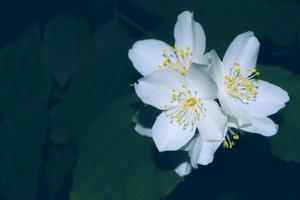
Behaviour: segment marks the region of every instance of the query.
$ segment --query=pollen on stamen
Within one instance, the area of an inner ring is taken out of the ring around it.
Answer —
[[[239,139],[239,135],[235,134],[234,136],[233,134],[233,139],[238,140]]]
[[[229,142],[225,140],[224,142],[223,140],[223,147],[229,149],[227,148],[232,149],[235,145],[236,144],[232,141]]]
[[[227,141],[225,141],[227,140],[223,141],[223,147],[225,148],[229,148],[229,145]]]
[[[238,67],[240,66],[240,63],[235,62],[234,65]]]
[[[160,65],[159,66],[160,70],[162,68],[167,68],[172,69],[176,71],[180,72],[181,75],[185,76],[187,72],[190,65],[192,64],[191,61],[192,52],[191,52],[189,47],[185,49],[181,49],[180,52],[178,48],[175,44],[174,47],[170,47],[169,52],[167,49],[163,49],[162,54],[164,58],[163,63]]]
[[[229,69],[229,74],[224,76],[224,83],[227,89],[227,93],[231,96],[232,96],[234,100],[242,102],[244,104],[249,104],[249,102],[257,100],[256,99],[256,97],[258,93],[258,81],[254,79],[253,79],[256,75],[260,75],[259,74],[256,69],[247,68],[245,71],[249,74],[244,74],[242,71],[239,63],[235,62],[233,66]]]
[[[240,138],[238,134],[234,132],[232,128],[229,128],[228,131],[227,135],[225,136],[225,140],[223,142],[223,147],[226,148],[230,148],[230,149],[234,147],[235,146],[235,142],[232,140],[239,140],[239,138]]]
[[[182,91],[180,91],[172,90],[172,94],[170,102],[171,103],[166,105],[170,105],[171,104],[176,105],[174,108],[170,109],[170,107],[164,106],[165,110],[168,111],[167,117],[169,118],[170,122],[178,123],[183,129],[189,128],[193,129],[196,125],[198,120],[200,120],[200,116],[201,116],[203,112],[206,112],[206,108],[204,108],[203,104],[200,98],[196,98],[196,93],[189,88],[186,84],[181,84]]]

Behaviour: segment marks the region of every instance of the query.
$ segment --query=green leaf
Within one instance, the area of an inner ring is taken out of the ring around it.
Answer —
[[[0,196],[5,199],[14,200],[31,200],[35,198],[37,187],[38,176],[42,146],[46,140],[49,117],[49,114],[46,106],[51,87],[51,81],[50,76],[45,68],[43,68],[41,56],[41,50],[40,25],[35,25],[23,36],[0,51],[0,109],[3,115],[0,124],[1,139],[0,142]]]
[[[73,146],[71,145],[63,145],[65,146],[57,147],[51,150],[47,163],[46,170],[46,177],[47,183],[49,190],[49,199],[56,199],[57,192],[68,175],[72,173],[72,170],[75,164],[76,157],[75,156],[75,150]]]
[[[134,130],[134,124],[131,122],[135,112],[131,106],[137,102],[133,97],[129,96],[121,99],[112,104],[103,115],[100,116],[88,134],[81,148],[77,165],[74,171],[74,175],[73,188],[71,192],[71,200],[92,199],[96,200],[105,199],[154,200],[165,197],[177,184],[182,179],[171,170],[163,169],[154,161],[155,147],[151,139],[138,135]]]
[[[131,79],[135,72],[128,58],[127,53],[132,41],[126,32],[116,20],[107,24],[101,25],[96,32],[91,35],[86,42],[80,52],[81,58],[75,58],[77,64],[77,68],[67,68],[73,70],[68,88],[65,95],[61,96],[62,101],[54,107],[51,113],[51,133],[50,137],[51,141],[57,144],[66,144],[73,140],[80,153],[80,147],[83,140],[99,116],[104,112],[114,99],[116,99],[125,94],[129,93],[131,89],[129,85]],[[59,153],[56,153],[49,159],[47,179],[51,195],[55,195],[59,186],[63,180],[65,173],[67,173],[70,162],[66,154],[65,161],[58,164],[58,169],[54,168],[56,160],[65,158],[59,157]],[[58,62],[64,56],[56,55],[55,51],[57,47],[46,47],[46,45],[53,45],[50,43],[45,43],[44,49],[51,49],[53,56],[48,59],[52,62]],[[58,19],[49,25],[60,29],[61,18],[56,18]],[[80,19],[75,18],[71,19],[67,19],[75,24],[81,23]],[[60,41],[69,36],[67,34],[59,35]],[[51,30],[55,36],[53,40],[58,37],[54,34],[62,32],[61,31]],[[65,54],[62,50],[57,53]],[[70,44],[74,38],[69,40]],[[67,73],[63,74],[65,78]],[[74,21],[79,20],[79,22]]]
[[[5,123],[0,124],[1,137],[0,144],[0,177],[1,175],[0,184],[0,195],[3,199],[14,200],[30,200],[35,199],[36,192],[38,187],[38,176],[42,146],[45,141],[47,133],[48,118],[48,114],[46,110],[40,110],[31,116],[30,123],[26,124],[20,131],[14,132],[9,131]]]
[[[99,28],[90,39],[88,56],[85,60],[85,64],[78,68],[74,73],[67,93],[61,106],[63,118],[67,119],[67,122],[71,129],[76,145],[79,147],[84,136],[100,114],[104,111],[111,102],[124,94],[128,93],[131,89],[129,85],[131,79],[135,72],[128,58],[127,53],[132,43],[132,41],[125,30],[116,22],[110,22],[99,27]]]
[[[8,127],[12,132],[16,132],[20,130],[29,123],[34,113],[33,110],[45,106],[51,89],[51,81],[50,76],[42,64],[41,49],[40,26],[36,25],[31,29],[20,39],[10,44],[5,48],[0,51],[0,109],[4,116]]]
[[[50,115],[51,116],[50,123],[51,130],[49,139],[54,143],[57,144],[69,144],[71,141],[71,129],[68,123],[67,124],[67,120],[62,114],[63,110],[63,107],[58,104],[51,110]]]
[[[300,148],[299,150],[300,142],[300,124],[299,107],[300,97],[299,93],[300,89],[300,76],[293,73],[281,67],[271,66],[273,67],[265,66],[261,66],[259,69],[262,75],[261,79],[268,81],[279,86],[285,90],[289,93],[290,99],[285,108],[284,108],[277,114],[274,117],[275,122],[279,124],[279,130],[277,134],[267,139],[270,145],[271,152],[277,156],[287,161],[295,161],[300,162]]]
[[[47,25],[44,37],[44,62],[46,66],[51,72],[57,81],[63,87],[72,74],[77,68],[85,65],[90,31],[87,22],[82,18],[70,15],[71,16],[60,16],[56,17],[50,21]]]

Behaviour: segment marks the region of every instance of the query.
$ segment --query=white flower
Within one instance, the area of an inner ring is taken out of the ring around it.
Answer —
[[[259,74],[255,68],[257,60],[259,48],[259,42],[252,32],[246,32],[236,37],[228,48],[224,56],[223,61],[220,60],[215,52],[211,51],[208,55],[211,60],[211,65],[212,65],[210,74],[217,84],[218,90],[218,98],[222,107],[229,116],[233,117],[236,121],[236,127],[249,132],[258,133],[266,136],[270,136],[276,134],[278,127],[268,116],[273,114],[285,106],[285,104],[289,99],[288,93],[276,85],[254,78]]]
[[[188,151],[188,155],[190,156],[190,161],[185,161],[179,164],[174,170],[179,176],[185,176],[191,173],[193,167],[194,168],[198,168],[197,164],[204,165],[210,164],[213,160],[215,151],[216,151],[222,142],[222,141],[222,140],[212,141],[206,141],[202,139],[201,138],[201,134],[196,134],[186,145],[181,148],[181,150]],[[137,118],[137,114],[133,121],[136,123],[135,127],[135,131],[139,134],[143,136],[151,137],[152,139],[152,130],[151,128],[147,128],[142,124],[141,124]],[[226,134],[227,130],[228,129],[224,129],[224,135]],[[225,140],[223,141],[223,142],[227,141]]]
[[[183,150],[188,151],[188,154],[190,158],[190,161],[186,161],[181,163],[175,168],[175,172],[180,176],[185,176],[191,173],[192,169],[192,168],[197,169],[198,168],[198,164],[202,165],[206,165],[210,164],[213,160],[214,156],[214,154],[223,141],[222,140],[218,140],[212,141],[203,140],[201,134],[196,134],[194,138],[186,145],[183,148]],[[224,133],[226,133],[226,129],[225,128]]]
[[[214,154],[219,147],[223,142],[225,140],[215,140],[211,141],[205,140],[203,139],[201,134],[196,134],[192,140],[183,147],[183,150],[188,151],[188,154],[190,158],[190,160],[188,163],[187,161],[180,164],[175,170],[175,172],[181,176],[189,175],[188,174],[192,171],[190,170],[189,172],[189,166],[195,169],[199,168],[198,167],[198,164],[202,165],[206,165],[210,164],[213,160],[214,156]],[[224,134],[226,134],[227,130],[227,128],[224,129]],[[185,172],[184,174],[184,169],[186,170]]]
[[[162,41],[152,39],[144,40],[136,42],[133,46],[129,51],[128,55],[134,66],[141,74],[145,76],[151,74],[154,70],[169,68],[181,72],[182,74],[186,74],[189,68],[192,63],[204,64],[207,63],[207,58],[203,56],[205,49],[205,45],[206,41],[205,34],[200,24],[193,20],[193,14],[188,11],[183,11],[178,17],[178,19],[174,29],[175,45],[172,47]]]
[[[159,151],[177,150],[184,146],[194,135],[197,127],[203,140],[208,141],[224,141],[224,131],[227,119],[227,117],[223,114],[215,100],[217,93],[216,87],[213,81],[208,75],[206,66],[193,64],[190,68],[185,76],[171,69],[164,69],[155,71],[149,75],[139,80],[135,85],[135,91],[142,101],[155,107],[163,111],[157,118],[152,128],[152,137]]]
[[[208,141],[203,139],[201,134],[197,134],[190,142],[185,149],[186,150],[189,152],[190,153],[188,153],[191,159],[190,162],[193,168],[198,168],[198,165],[196,164],[206,165],[210,164],[213,160],[215,151],[216,151],[221,144],[222,144],[223,140]]]

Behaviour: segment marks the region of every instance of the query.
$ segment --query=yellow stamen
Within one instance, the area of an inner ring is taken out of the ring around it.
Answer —
[[[192,97],[192,98],[187,99],[185,103],[184,102],[184,106],[192,107],[197,104],[197,100],[196,99]]]

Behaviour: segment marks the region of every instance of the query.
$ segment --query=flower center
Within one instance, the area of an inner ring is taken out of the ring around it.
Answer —
[[[187,72],[189,67],[192,63],[192,52],[189,46],[184,49],[179,50],[177,46],[175,44],[173,48],[172,46],[170,49],[163,49],[163,51],[162,53],[164,58],[163,63],[158,66],[160,69],[167,68],[177,71],[179,71],[182,75],[186,75]]]
[[[188,99],[187,99],[184,104],[185,107],[192,107],[197,104],[197,100],[193,97]]]
[[[178,123],[185,129],[190,126],[192,130],[196,125],[198,121],[199,121],[202,114],[205,114],[206,110],[203,103],[201,99],[201,98],[196,97],[198,96],[196,91],[193,91],[183,84],[181,87],[183,89],[179,92],[174,90],[172,92],[172,98],[169,105],[165,105],[165,112],[167,112],[167,117],[169,117],[171,123],[175,122]],[[174,106],[171,105],[176,105]]]
[[[259,74],[256,69],[253,69],[253,70],[249,68],[245,71],[249,74],[245,75],[241,72],[240,64],[238,63],[234,63],[234,66],[229,69],[229,74],[224,77],[224,81],[227,92],[234,100],[239,101],[245,104],[247,104],[251,101],[255,101],[258,93],[258,89],[259,81],[253,78]]]

